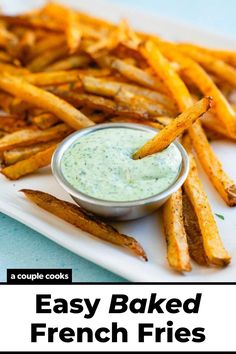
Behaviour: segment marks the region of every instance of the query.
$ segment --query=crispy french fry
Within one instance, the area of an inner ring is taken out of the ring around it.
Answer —
[[[45,86],[58,85],[66,83],[70,83],[75,82],[79,80],[79,74],[78,70],[70,70],[66,71],[46,72],[35,73],[31,73],[26,75],[24,75],[24,79],[28,81],[30,83],[36,86]]]
[[[162,93],[166,93],[166,90],[164,85],[159,80],[143,70],[136,67],[127,63],[124,61],[118,59],[114,59],[113,61],[112,59],[111,67],[116,70],[120,72],[123,76],[132,81],[145,87],[162,92]]]
[[[189,132],[199,159],[201,162],[211,181],[214,182],[215,187],[227,204],[231,206],[235,205],[235,186],[233,182],[226,174],[223,170],[217,157],[214,153],[209,143],[201,126],[200,122],[197,122],[189,128]],[[155,44],[151,42],[149,50],[143,54],[153,54],[153,66],[160,74],[176,101],[180,109],[183,107],[188,108],[190,103],[193,102],[192,98],[187,88],[177,74],[172,68],[168,62],[163,56]],[[184,57],[173,49],[172,51],[172,46],[160,44],[161,49],[169,59],[175,60],[178,58],[177,62],[184,65],[186,60],[190,71],[192,80],[198,80],[202,73],[202,74],[208,81],[208,76],[201,67],[190,59]],[[227,130],[230,135],[234,136],[235,121],[235,117],[233,114],[230,125],[227,119]],[[219,98],[216,94],[214,97],[214,105],[215,111],[219,106]],[[208,86],[207,92],[212,91]],[[232,127],[233,131],[229,129],[229,125]],[[159,53],[156,56],[155,53]],[[199,77],[198,76],[198,70],[199,72]],[[221,95],[220,90],[219,93]]]
[[[24,160],[20,161],[13,165],[6,167],[1,170],[1,173],[11,180],[16,180],[24,176],[36,171],[41,168],[46,166],[50,164],[53,153],[57,147],[57,143],[47,149],[39,152],[32,156]]]
[[[13,60],[12,56],[3,50],[0,50],[0,61],[6,63],[12,63]]]
[[[232,108],[227,101],[223,95],[206,72],[195,62],[191,59],[184,56],[175,49],[176,48],[167,44],[160,44],[161,50],[168,59],[175,61],[181,66],[181,70],[200,90],[204,95],[208,95],[213,97],[214,101],[214,109],[216,114],[219,119],[225,126],[228,131],[229,135],[234,135],[236,130],[236,121],[235,114]]]
[[[5,74],[0,77],[0,88],[26,101],[36,106],[39,106],[47,111],[51,112],[64,121],[74,129],[79,129],[83,127],[89,126],[95,124],[91,121],[79,111],[69,104],[52,94],[34,86],[19,78],[15,77]]]
[[[229,206],[236,206],[236,186],[229,176],[225,173],[222,167],[221,163],[213,151],[209,143],[208,142],[200,123],[196,122],[191,128],[190,126],[189,132],[194,148],[197,153],[198,158],[202,166],[207,174],[213,185],[224,200]]]
[[[149,40],[145,44],[144,46],[140,46],[140,51],[145,58],[156,73],[166,85],[169,90],[175,99],[181,112],[185,110],[187,106],[188,107],[192,105],[192,99],[190,95],[188,90],[173,68],[172,68],[167,59],[163,56],[158,47],[153,41]]]
[[[28,30],[26,31],[25,31],[20,40],[19,45],[19,57],[23,63],[25,63],[29,53],[35,45],[36,40],[36,36],[34,32],[32,30]]]
[[[184,191],[182,196],[183,204],[183,213],[184,227],[186,232],[189,251],[190,257],[198,264],[203,266],[207,266],[208,265],[208,261],[206,255],[203,245],[203,240],[201,232],[196,214],[192,205],[186,193]]]
[[[0,20],[2,20],[8,24],[11,25],[26,27],[37,29],[42,29],[47,31],[58,32],[63,32],[63,26],[59,23],[54,22],[50,21],[44,21],[46,20],[38,17],[32,17],[23,15],[15,16],[0,15]]]
[[[187,129],[201,116],[210,108],[213,100],[209,97],[208,98],[204,98],[185,111],[181,114],[168,125],[160,132],[156,135],[137,151],[133,156],[134,159],[139,159],[152,154],[160,151],[164,149],[180,135]]]
[[[12,149],[8,151],[3,151],[3,156],[4,162],[6,166],[12,165],[19,161],[24,160],[32,156],[41,151],[45,150],[59,142],[59,141],[54,140],[49,142],[45,142],[29,146]]]
[[[110,99],[99,96],[72,91],[58,89],[52,89],[52,92],[75,106],[80,107],[82,106],[87,108],[91,108],[109,113],[115,115],[121,115],[123,114],[134,118],[141,119],[154,119],[154,116],[158,113],[160,114],[164,112],[166,113],[166,110],[157,105],[142,98],[138,100],[143,102],[142,104],[137,102],[136,104],[124,104],[124,102],[116,102]],[[144,106],[145,102],[147,107],[149,103],[149,112]]]
[[[0,63],[0,71],[4,73],[4,72],[15,75],[20,76],[26,74],[30,73],[29,72],[27,69],[19,67],[17,67],[13,65],[5,63]]]
[[[224,60],[219,59],[208,53],[203,53],[205,52],[196,48],[191,48],[179,47],[180,52],[191,58],[197,62],[202,66],[208,71],[213,73],[218,77],[225,81],[234,86],[236,86],[236,69],[232,67],[223,61]]]
[[[90,63],[91,59],[86,55],[81,54],[79,55],[74,55],[58,61],[46,67],[45,70],[46,72],[66,70],[70,70],[72,69],[84,67]]]
[[[10,116],[4,116],[0,117],[0,130],[2,130],[9,133],[13,132],[26,127],[26,125],[27,125],[25,120],[18,117]]]
[[[203,119],[201,121],[203,127],[212,132],[217,136],[217,135],[222,138],[224,138],[236,140],[236,133],[234,137],[233,134],[229,134],[227,130],[224,125],[219,124],[217,117],[211,112],[207,112],[207,113],[203,115]]]
[[[126,106],[131,110],[143,112],[145,116],[145,112],[149,117],[161,116],[172,116],[172,112],[165,107],[160,104],[146,98],[133,93],[129,91],[122,87],[114,97],[115,101],[125,106],[126,108]]]
[[[50,113],[44,113],[42,114],[41,114],[32,118],[32,122],[41,129],[46,129],[51,127],[60,121],[60,119],[54,115]]]
[[[37,43],[30,51],[27,59],[31,60],[34,58],[38,57],[44,53],[49,51],[53,51],[54,49],[55,48],[60,47],[64,47],[65,45],[65,40],[64,36],[60,36],[59,34],[57,35],[53,35],[44,37],[39,41]]]
[[[191,270],[190,258],[188,249],[187,238],[183,222],[183,217],[182,194],[181,189],[180,189],[172,195],[163,206],[163,221],[164,229],[167,245],[167,257],[170,267],[177,271],[184,272]]]
[[[115,81],[109,81],[106,79],[102,79],[80,74],[80,78],[82,82],[84,88],[86,92],[92,93],[100,95],[114,98],[120,90],[125,89],[125,90],[137,95],[151,100],[161,104],[172,112],[176,112],[176,107],[171,99],[167,96],[161,93],[138,86]]]
[[[56,126],[45,130],[32,129],[34,128],[23,129],[7,135],[0,139],[0,151],[4,151],[23,146],[27,146],[33,144],[62,138],[68,135],[72,130],[72,129],[65,124],[60,124]]]
[[[221,240],[214,217],[205,192],[202,185],[197,172],[197,168],[195,160],[191,150],[191,143],[187,134],[183,139],[183,144],[189,155],[190,166],[190,170],[187,178],[184,184],[184,189],[190,200],[195,211],[197,217],[203,240],[203,245],[208,261],[212,264],[218,266],[224,266],[230,263],[230,257],[228,253],[225,249]]]
[[[37,57],[35,57],[32,61],[27,64],[27,68],[32,72],[38,72],[43,70],[47,67],[52,63],[61,58],[67,54],[67,49],[65,46],[62,46],[58,47],[53,49],[55,50],[45,52]]]
[[[30,190],[28,189],[24,189],[20,191],[22,191],[29,200],[36,204],[43,209],[53,214],[78,228],[95,236],[103,240],[119,246],[125,247],[131,251],[137,256],[142,258],[147,262],[147,257],[141,245],[132,237],[121,234],[113,227],[100,220],[92,214],[87,212],[78,206],[74,204],[58,199],[55,197],[43,192]]]
[[[217,58],[222,60],[228,64],[233,66],[236,67],[236,55],[235,51],[225,50],[212,49],[200,46],[195,44],[185,43],[181,43],[177,45],[179,46],[178,47],[182,49],[191,51],[191,49],[200,51],[205,54],[209,54]]]
[[[70,9],[67,14],[66,25],[66,33],[67,43],[69,50],[69,51],[71,54],[75,53],[78,49],[81,41],[82,34],[81,27],[79,23],[78,15],[74,11],[70,11]]]

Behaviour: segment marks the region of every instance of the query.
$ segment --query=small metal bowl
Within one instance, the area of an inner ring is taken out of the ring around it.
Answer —
[[[71,196],[79,205],[85,209],[105,218],[116,220],[130,220],[139,218],[149,214],[158,208],[175,192],[181,187],[188,175],[189,165],[188,156],[182,145],[177,142],[172,143],[177,147],[181,154],[182,158],[182,163],[179,175],[176,181],[166,190],[160,193],[147,198],[134,201],[120,202],[108,201],[95,198],[81,192],[73,187],[65,178],[62,172],[61,165],[61,160],[64,153],[67,149],[81,137],[101,129],[114,128],[112,129],[123,128],[134,129],[149,132],[157,132],[157,130],[140,124],[120,123],[108,123],[106,124],[101,124],[86,128],[76,132],[67,137],[58,147],[55,152],[52,159],[52,171],[58,182]]]

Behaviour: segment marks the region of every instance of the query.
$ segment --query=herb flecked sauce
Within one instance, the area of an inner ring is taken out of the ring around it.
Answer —
[[[144,158],[140,160],[132,160],[132,154],[152,137],[156,133],[127,128],[108,128],[96,131],[81,137],[67,149],[63,155],[61,163],[62,172],[66,180],[75,188],[79,191],[89,196],[108,201],[133,201],[149,197],[157,194],[167,189],[170,185],[174,183],[178,176],[180,171],[182,159],[181,155],[176,146],[172,144],[163,151]]]

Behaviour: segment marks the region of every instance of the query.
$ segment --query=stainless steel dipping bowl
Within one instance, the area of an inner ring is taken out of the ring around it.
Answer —
[[[114,129],[121,128],[134,129],[149,132],[157,132],[157,130],[141,124],[121,123],[109,123],[105,124],[101,124],[86,128],[76,132],[67,137],[58,147],[55,152],[52,159],[52,172],[61,186],[69,193],[76,203],[85,209],[105,218],[116,220],[128,220],[140,218],[151,213],[158,208],[175,192],[181,187],[188,175],[189,165],[188,156],[182,145],[177,142],[172,143],[177,147],[181,154],[182,158],[182,162],[179,175],[176,181],[166,190],[160,193],[147,198],[134,201],[120,202],[108,201],[95,198],[81,192],[72,186],[65,178],[62,172],[61,165],[61,160],[65,151],[81,137],[98,130],[110,128]]]

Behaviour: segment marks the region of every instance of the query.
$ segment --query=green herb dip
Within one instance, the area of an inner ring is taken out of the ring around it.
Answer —
[[[159,193],[167,189],[170,185],[174,183],[178,176],[180,171],[182,159],[181,155],[176,146],[172,144],[163,151],[144,158],[140,160],[132,160],[132,154],[153,136],[155,133],[128,128],[108,128],[96,131],[81,137],[65,151],[62,157],[61,165],[63,174],[65,178],[74,188],[83,193],[96,198],[108,201],[133,201],[149,197]]]

